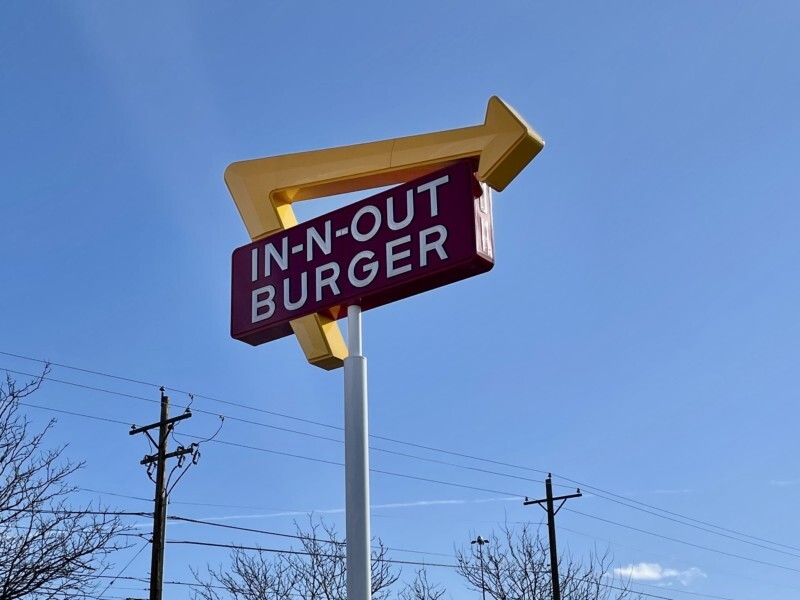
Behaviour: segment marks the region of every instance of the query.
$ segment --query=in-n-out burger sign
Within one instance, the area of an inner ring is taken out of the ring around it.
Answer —
[[[348,305],[357,303],[365,310],[491,270],[494,260],[491,196],[488,186],[478,184],[472,161],[462,161],[442,170],[394,188],[237,249],[233,252],[231,336],[254,346],[291,334],[290,320],[314,313],[323,313],[334,319],[344,316]]]

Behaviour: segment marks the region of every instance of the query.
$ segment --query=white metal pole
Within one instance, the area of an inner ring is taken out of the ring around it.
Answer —
[[[346,488],[346,546],[347,592],[348,600],[371,600],[371,573],[368,432],[367,360],[362,354],[361,308],[357,305],[348,306],[348,356],[344,361],[345,403],[345,466]]]

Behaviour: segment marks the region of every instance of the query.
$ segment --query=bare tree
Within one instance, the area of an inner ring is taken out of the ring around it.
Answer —
[[[548,547],[541,537],[525,524],[517,534],[508,527],[501,528],[501,536],[492,535],[488,543],[478,548],[472,545],[468,551],[456,549],[457,571],[474,590],[485,591],[486,596],[499,600],[549,600],[553,597]],[[600,554],[592,553],[586,561],[576,561],[566,556],[559,557],[559,569],[562,597],[571,600],[632,600],[640,597],[629,589],[627,582],[614,578],[610,566],[611,560],[608,553]]]
[[[416,571],[415,579],[402,590],[399,595],[399,600],[441,600],[445,595],[446,591],[440,584],[436,584],[429,582],[426,570],[422,568]]]
[[[346,600],[346,562],[344,542],[338,539],[335,529],[329,524],[309,518],[309,530],[303,530],[296,522],[295,527],[300,547],[278,552],[261,549],[254,551],[233,548],[230,567],[215,569],[207,566],[208,574],[204,579],[196,569],[193,573],[198,584],[193,593],[194,600],[219,600],[228,597],[238,600],[286,600],[300,598],[308,600]],[[380,541],[372,553],[372,568],[371,579],[372,597],[376,600],[384,600],[388,597],[391,586],[397,581],[399,574],[387,560],[387,549]]]
[[[84,465],[62,459],[63,446],[47,450],[43,445],[45,435],[53,425],[53,420],[39,432],[31,432],[29,422],[19,411],[20,400],[36,392],[49,369],[45,368],[44,374],[19,388],[7,374],[5,382],[0,380],[0,599],[83,598],[97,587],[97,575],[106,570],[108,555],[118,548],[118,535],[123,529],[118,518],[87,507],[74,509],[68,501],[69,495],[77,489],[69,484],[69,478]]]

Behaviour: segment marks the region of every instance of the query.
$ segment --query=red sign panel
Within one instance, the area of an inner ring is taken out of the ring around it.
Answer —
[[[256,345],[291,334],[290,321],[306,315],[319,312],[336,319],[346,315],[346,306],[357,303],[366,310],[488,271],[495,263],[490,189],[476,181],[472,163],[465,161],[236,249],[232,258],[232,297],[231,334],[233,338]]]

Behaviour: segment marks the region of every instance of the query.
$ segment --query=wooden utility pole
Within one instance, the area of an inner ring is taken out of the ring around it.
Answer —
[[[530,500],[526,497],[524,503],[526,505],[536,504],[541,506],[544,502],[548,520],[549,548],[551,568],[552,590],[552,594],[553,600],[561,600],[561,596],[556,539],[555,516],[566,501],[571,498],[576,498],[582,496],[579,488],[576,493],[562,496],[554,497],[552,490],[552,474],[548,474],[545,484],[546,488],[546,498],[538,500]],[[556,509],[554,503],[559,500],[562,501]]]
[[[180,446],[174,452],[168,453],[168,436],[176,422],[190,418],[192,414],[188,408],[184,414],[169,419],[169,398],[161,387],[161,409],[159,421],[143,427],[132,426],[129,435],[145,433],[157,450],[155,454],[145,456],[140,463],[144,465],[156,464],[156,470],[151,564],[150,583],[150,600],[162,600],[165,535],[167,515],[166,462],[170,458],[181,457],[187,454],[193,454],[196,448],[195,444],[185,447]],[[158,441],[154,440],[149,431],[158,427]]]

